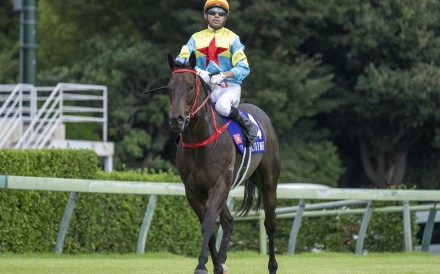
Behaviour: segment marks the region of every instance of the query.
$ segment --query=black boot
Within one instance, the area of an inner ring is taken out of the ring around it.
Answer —
[[[257,138],[258,131],[258,127],[236,108],[232,106],[230,114],[229,113],[228,118],[230,118],[234,120],[244,129],[246,137],[247,137],[249,146],[251,146],[256,142]]]

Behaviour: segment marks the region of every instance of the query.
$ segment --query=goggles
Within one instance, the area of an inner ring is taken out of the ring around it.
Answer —
[[[223,17],[223,16],[227,16],[227,12],[221,8],[217,7],[213,7],[206,11],[207,14],[212,16],[216,16],[214,15],[218,14],[218,16]]]

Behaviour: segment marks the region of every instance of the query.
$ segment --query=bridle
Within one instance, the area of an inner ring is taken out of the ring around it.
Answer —
[[[177,69],[172,72],[173,75],[178,73],[182,73],[186,72],[191,73],[195,75],[196,89],[196,96],[193,103],[189,113],[187,117],[185,119],[185,124],[189,123],[190,118],[193,118],[196,113],[207,103],[212,93],[212,92],[209,93],[204,101],[196,109],[196,106],[200,96],[201,85],[200,80],[197,76],[197,72],[195,70],[191,69]]]
[[[192,105],[189,113],[187,117],[185,117],[185,126],[189,123],[191,118],[193,118],[198,111],[207,103],[213,91],[209,92],[208,94],[201,104],[197,108],[197,102],[199,101],[201,86],[200,80],[197,75],[197,72],[193,69],[177,69],[173,70],[172,74],[182,73],[186,72],[191,73],[195,75],[196,89],[196,96]],[[217,143],[218,138],[228,127],[232,120],[230,120],[222,125],[222,127],[218,128],[213,107],[212,108],[212,104],[210,107],[215,129],[214,133],[207,139],[203,141],[195,143],[188,143],[184,142],[182,137],[182,135],[180,139],[183,147],[194,148],[205,146],[215,140]]]

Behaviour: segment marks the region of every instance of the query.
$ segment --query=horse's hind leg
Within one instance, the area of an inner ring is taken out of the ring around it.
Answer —
[[[262,192],[262,199],[265,212],[265,219],[264,223],[269,242],[269,259],[268,268],[270,274],[275,274],[278,268],[278,265],[275,258],[275,250],[274,237],[276,230],[276,215],[275,211],[276,207],[276,187],[274,188],[266,189]]]
[[[218,257],[224,268],[224,270],[227,269],[225,264],[227,257],[227,248],[229,241],[229,239],[233,229],[233,219],[226,204],[225,205],[221,213],[220,218],[221,225],[223,230],[223,234],[218,254]],[[224,273],[228,273],[225,270]]]

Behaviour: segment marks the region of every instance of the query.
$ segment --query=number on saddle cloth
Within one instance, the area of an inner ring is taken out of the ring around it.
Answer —
[[[245,146],[245,137],[242,130],[241,126],[233,120],[228,126],[228,130],[231,136],[239,151],[243,154]],[[252,147],[252,154],[265,152],[265,144],[264,135],[261,127],[258,121],[250,114],[242,110],[240,110],[243,114],[247,116],[253,123],[257,124],[258,128],[258,135],[257,140]],[[224,122],[228,122],[231,118],[221,116]]]

